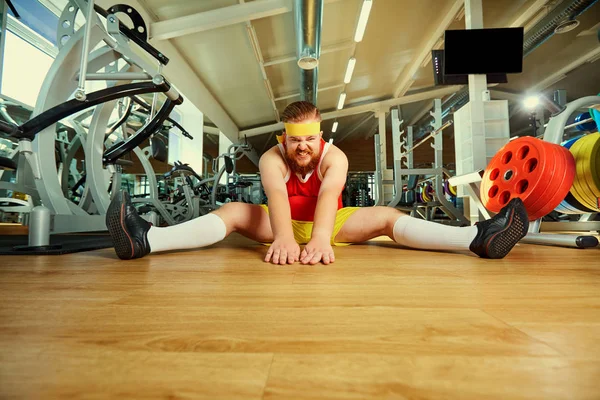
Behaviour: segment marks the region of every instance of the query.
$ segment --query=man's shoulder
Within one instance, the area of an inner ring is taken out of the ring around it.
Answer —
[[[281,153],[278,147],[278,145],[274,145],[269,149],[262,154],[261,159],[281,159]]]
[[[324,173],[329,167],[333,166],[337,168],[347,169],[348,164],[348,160],[346,155],[340,148],[336,146],[332,143],[323,158],[321,172]]]
[[[324,161],[327,159],[337,159],[335,160],[342,159],[347,159],[347,157],[345,153],[338,147],[332,143],[331,143],[328,150],[324,157]]]
[[[284,160],[278,147],[278,145],[275,145],[269,149],[262,154],[259,161],[259,167],[264,165],[265,163],[272,167],[273,164],[280,165],[285,165]]]

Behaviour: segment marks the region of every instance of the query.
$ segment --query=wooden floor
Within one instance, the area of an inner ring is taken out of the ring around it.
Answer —
[[[392,241],[336,248],[337,262],[328,266],[275,266],[262,262],[266,248],[234,235],[215,246],[195,251],[160,254],[128,262],[118,260],[111,249],[62,256],[2,257],[0,264],[0,399],[110,398],[124,399],[398,399],[600,399],[600,248],[582,250],[520,244],[503,260],[485,260],[463,253],[426,252],[398,248]]]

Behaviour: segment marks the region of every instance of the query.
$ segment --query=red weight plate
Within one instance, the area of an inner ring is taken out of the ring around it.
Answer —
[[[492,159],[483,175],[480,190],[480,196],[485,207],[492,212],[499,212],[513,197],[520,197],[528,210],[546,190],[554,170],[554,153],[550,143],[531,137],[521,137],[506,144]]]
[[[536,213],[530,214],[530,220],[532,221],[540,218],[546,215],[559,205],[569,192],[574,181],[576,172],[576,168],[575,159],[568,149],[561,146],[554,145],[558,153],[556,160],[557,160],[557,165],[562,163],[562,169],[557,170],[553,178],[552,179],[556,182],[560,182],[560,184],[556,186],[556,189],[550,192],[545,205],[539,208]]]
[[[540,210],[548,204],[547,199],[552,196],[562,183],[564,172],[566,165],[566,160],[562,152],[557,149],[558,146],[546,146],[551,156],[554,161],[550,167],[546,172],[551,179],[548,179],[548,183],[543,190],[537,191],[537,198],[529,197],[526,207],[530,221],[536,220]],[[517,184],[517,191],[519,187],[528,186],[528,180],[525,179]],[[548,144],[546,141],[544,145]]]

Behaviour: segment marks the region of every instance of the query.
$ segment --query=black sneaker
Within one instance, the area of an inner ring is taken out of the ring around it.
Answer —
[[[476,237],[468,248],[473,252],[483,258],[499,259],[505,257],[518,242],[527,234],[529,226],[529,219],[524,204],[520,198],[514,198],[491,219],[476,223],[478,230]]]
[[[129,195],[126,191],[121,190],[115,196],[108,208],[106,218],[106,224],[109,232],[112,237],[116,253],[118,257],[125,260],[143,257],[151,251],[147,238],[147,233],[152,225],[148,222],[139,216],[136,210],[131,203]]]

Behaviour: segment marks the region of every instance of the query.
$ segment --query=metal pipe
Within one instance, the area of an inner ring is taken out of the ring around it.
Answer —
[[[301,100],[308,101],[316,105],[317,101],[318,73],[318,66],[321,48],[321,34],[323,7],[323,0],[294,0],[294,20],[296,32],[296,41],[297,61],[298,65],[301,69],[300,74],[300,96]]]
[[[91,31],[93,24],[92,19],[95,15],[94,4],[94,0],[88,0],[87,9],[85,30],[85,34],[83,40],[81,53],[81,57],[79,81],[78,87],[75,92],[74,98],[80,101],[86,101],[85,84],[85,79],[87,72],[89,49],[89,44],[91,35]]]
[[[524,243],[546,245],[551,245],[564,247],[583,248],[590,248],[598,246],[598,240],[593,236],[572,235],[562,234],[529,233],[520,241]]]
[[[130,73],[124,72],[126,73],[87,73],[85,80],[91,80],[95,81],[102,80],[110,81],[117,80],[151,80],[152,78],[149,74],[145,73]],[[79,79],[79,73],[76,78]]]
[[[564,2],[558,5],[547,15],[525,34],[523,48],[523,57],[525,57],[550,38],[555,34],[555,30],[558,25],[568,19],[573,19],[583,13],[599,0],[575,0],[568,3]]]
[[[565,126],[564,129],[568,129],[582,124],[590,122],[594,122],[594,119],[592,118],[587,118],[589,119],[582,120],[578,122],[573,123]],[[545,127],[549,126],[548,125],[548,123],[543,126]],[[543,135],[541,135],[537,137],[543,137]]]

